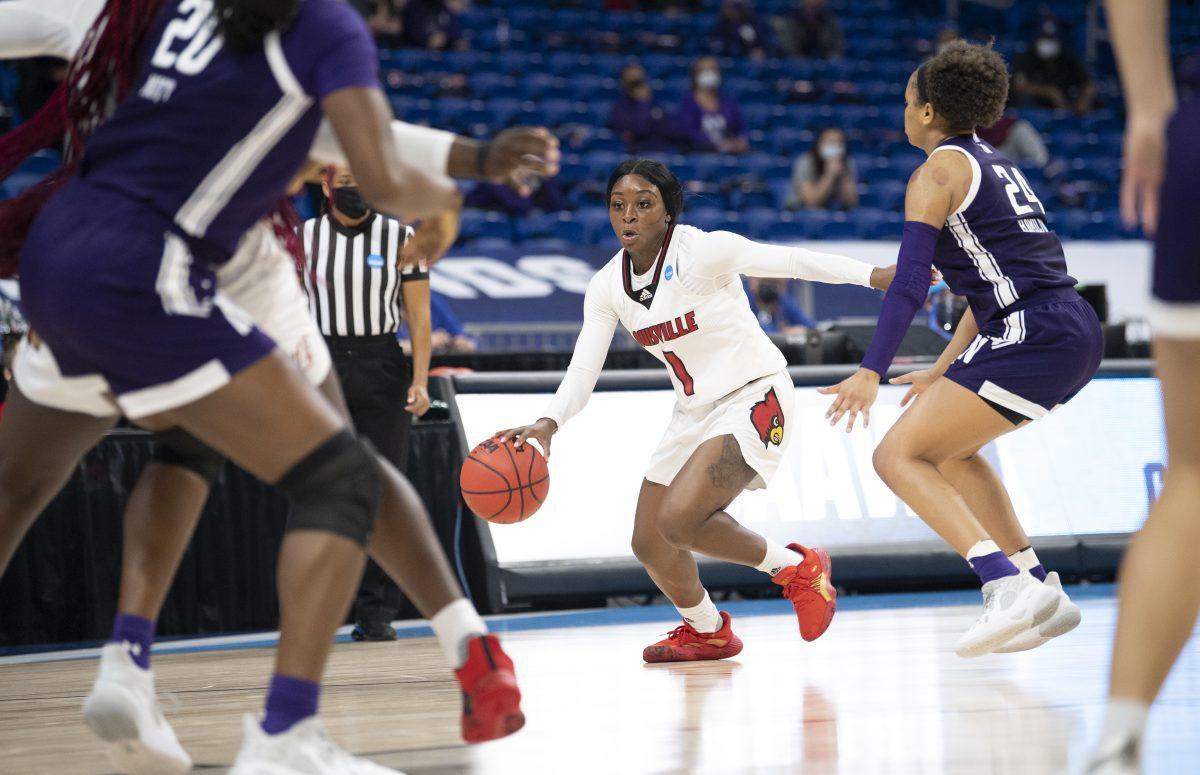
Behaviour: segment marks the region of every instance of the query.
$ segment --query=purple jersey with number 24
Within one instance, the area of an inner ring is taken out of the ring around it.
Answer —
[[[963,153],[973,168],[972,187],[961,206],[950,215],[937,240],[934,262],[953,292],[966,297],[979,325],[984,325],[1038,290],[1073,287],[1077,282],[1068,273],[1061,243],[1047,225],[1045,209],[1016,165],[987,143],[972,135],[961,135],[946,139],[934,152]]]

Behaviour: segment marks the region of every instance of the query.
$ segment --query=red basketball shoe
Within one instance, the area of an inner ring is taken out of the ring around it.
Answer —
[[[827,552],[818,548],[810,549],[793,542],[788,548],[802,555],[803,560],[800,564],[786,567],[771,578],[773,582],[783,587],[782,596],[791,601],[798,619],[800,632],[805,641],[813,641],[822,635],[830,624],[836,610],[836,591],[831,582],[831,561]]]
[[[455,672],[463,692],[462,737],[469,743],[485,742],[512,734],[524,726],[525,718],[520,708],[521,695],[516,680],[512,661],[503,651],[496,636],[491,634],[470,639],[467,662]]]
[[[651,663],[710,660],[718,660],[734,656],[741,652],[743,645],[741,640],[732,632],[730,615],[726,612],[720,612],[722,627],[714,633],[699,633],[686,623],[669,632],[666,638],[645,648],[643,652],[644,662]]]

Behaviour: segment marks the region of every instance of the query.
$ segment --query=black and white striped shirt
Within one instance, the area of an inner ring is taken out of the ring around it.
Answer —
[[[398,268],[399,250],[414,232],[396,219],[375,212],[360,224],[352,227],[345,226],[328,214],[307,220],[302,228],[306,257],[305,288],[309,297],[310,309],[324,336],[372,336],[393,333],[400,329],[402,317],[400,286],[402,282],[428,280],[428,271],[424,262],[405,268],[402,273]]]

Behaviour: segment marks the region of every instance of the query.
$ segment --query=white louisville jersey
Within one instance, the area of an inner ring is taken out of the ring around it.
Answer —
[[[680,224],[669,229],[646,286],[635,289],[632,262],[626,250],[618,253],[590,281],[584,301],[584,322],[568,372],[546,415],[561,425],[581,409],[593,389],[617,324],[623,325],[641,346],[668,368],[680,407],[690,410],[718,400],[750,382],[786,368],[786,359],[765,333],[751,310],[741,280],[741,275],[797,278],[836,283],[870,284],[872,265],[847,258],[798,248],[759,244],[729,232],[707,232]]]

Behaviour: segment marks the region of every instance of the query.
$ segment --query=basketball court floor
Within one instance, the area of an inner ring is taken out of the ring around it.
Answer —
[[[564,774],[725,773],[1007,773],[1027,775],[1076,772],[1099,728],[1116,606],[1111,585],[1068,589],[1083,607],[1084,619],[1078,630],[1033,652],[962,661],[952,653],[952,643],[977,613],[978,593],[960,592],[844,597],[829,633],[815,643],[803,643],[784,600],[728,603],[746,650],[732,661],[646,667],[639,658],[643,646],[674,625],[674,612],[665,606],[501,617],[491,621],[518,666],[529,724],[513,738],[469,748],[458,737],[459,696],[427,627],[404,625],[399,644],[338,644],[331,659],[321,711],[330,734],[346,748],[413,775],[472,773]],[[0,773],[110,773],[101,747],[80,721],[79,708],[97,665],[95,649],[0,657]],[[272,661],[269,635],[164,643],[154,661],[166,713],[201,772],[223,772],[237,753],[242,713],[257,712]],[[1147,773],[1200,773],[1200,654],[1194,637],[1150,719]]]

